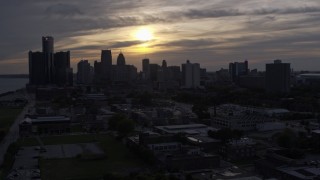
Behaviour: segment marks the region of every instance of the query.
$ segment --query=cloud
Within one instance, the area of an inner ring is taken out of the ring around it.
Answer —
[[[31,49],[35,51],[41,49],[41,36],[48,35],[54,36],[59,50],[76,50],[73,54],[77,58],[77,53],[81,51],[81,56],[90,51],[108,48],[122,48],[135,46],[142,42],[132,39],[130,32],[141,26],[150,26],[154,31],[156,40],[151,43],[151,51],[161,49],[152,53],[162,59],[167,56],[171,58],[184,59],[191,57],[200,57],[205,62],[215,63],[217,61],[209,61],[212,56],[222,59],[245,58],[249,56],[253,58],[264,56],[268,58],[272,56],[292,55],[297,58],[306,56],[320,57],[314,51],[319,45],[318,29],[320,28],[320,4],[318,0],[301,1],[297,0],[248,0],[244,1],[234,0],[182,0],[171,1],[127,0],[116,1],[112,0],[92,0],[88,1],[70,0],[32,0],[26,1],[16,0],[0,1],[0,20],[1,24],[0,33],[0,61],[5,61],[14,58],[27,62],[26,52]],[[139,53],[134,55],[139,58]]]
[[[259,9],[255,10],[251,13],[249,14],[256,15],[261,15],[278,14],[294,14],[307,13],[311,13],[320,12],[320,7],[297,7],[295,8],[288,8],[282,9],[274,8],[276,9],[271,8],[267,9],[266,8],[262,9]]]
[[[187,48],[191,48],[196,49],[208,46],[211,46],[219,42],[211,39],[194,39],[196,40],[188,39],[183,39],[181,40],[168,42],[160,44],[157,44],[153,46],[170,47],[174,47]]]
[[[193,19],[206,18],[214,18],[221,17],[234,16],[238,16],[246,14],[236,9],[222,10],[220,10],[196,9],[191,9],[183,13],[183,16],[189,18]]]
[[[79,8],[74,5],[68,4],[64,4],[61,3],[57,4],[47,7],[45,11],[49,16],[59,16],[66,17],[78,15],[81,15],[85,14],[83,12],[79,10]]]
[[[120,41],[116,42],[110,43],[112,44],[108,47],[113,48],[121,48],[130,47],[136,45],[138,45],[143,43],[145,42],[139,41]]]
[[[240,11],[239,9],[216,9],[212,8],[204,9],[191,9],[177,13],[172,13],[172,17],[181,17],[193,19],[210,18],[216,18],[234,16],[242,16],[249,15],[247,16],[262,15],[270,15],[283,14],[281,15],[290,14],[311,13],[319,13],[320,11],[320,7],[299,7],[297,8],[287,8],[283,9],[273,8],[263,8],[252,10],[244,10]]]

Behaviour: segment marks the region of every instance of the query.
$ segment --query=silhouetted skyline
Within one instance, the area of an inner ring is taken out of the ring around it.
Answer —
[[[121,49],[128,64],[133,64],[141,70],[141,59],[148,58],[153,62],[160,64],[164,58],[169,64],[178,65],[189,59],[195,63],[199,63],[210,71],[226,68],[230,62],[249,60],[251,69],[265,70],[265,63],[269,62],[274,59],[280,59],[291,64],[295,70],[319,70],[320,64],[319,41],[319,26],[320,2],[316,0],[285,0],[281,1],[265,0],[250,0],[244,1],[232,0],[228,1],[212,0],[156,1],[138,0],[108,1],[98,0],[78,2],[74,0],[64,1],[60,0],[54,1],[23,1],[13,0],[0,3],[1,38],[0,69],[1,74],[28,73],[28,50],[41,51],[40,36],[51,36],[55,37],[56,51],[71,51],[71,67],[75,68],[80,59],[88,59],[92,65],[95,60],[100,60],[101,49],[112,49],[113,63]]]

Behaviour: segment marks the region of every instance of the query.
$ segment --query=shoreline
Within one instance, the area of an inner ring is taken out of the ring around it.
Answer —
[[[2,97],[10,95],[22,90],[25,90],[27,88],[23,87],[25,88],[21,88],[14,90],[9,91],[2,93],[0,93],[0,97]]]

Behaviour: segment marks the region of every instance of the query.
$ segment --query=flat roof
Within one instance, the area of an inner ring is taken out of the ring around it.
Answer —
[[[29,121],[29,122],[31,121],[32,123],[43,122],[65,122],[70,121],[70,118],[65,116],[49,116],[47,117],[42,117],[30,118],[26,118],[26,121],[30,120]]]
[[[293,176],[303,179],[309,179],[313,177],[319,176],[320,174],[320,168],[312,167],[289,167],[287,168],[281,168],[279,169],[283,172],[285,172]]]
[[[203,124],[187,124],[185,125],[176,125],[160,126],[155,126],[158,128],[162,128],[170,130],[179,130],[186,129],[201,128],[205,128],[209,127]]]
[[[320,77],[320,74],[312,73],[308,73],[310,74],[300,74],[300,76],[309,76],[312,77],[310,76],[316,77]]]
[[[155,126],[155,128],[164,132],[169,133],[175,133],[173,134],[180,133],[184,133],[192,135],[201,134],[207,134],[207,131],[210,130],[215,130],[215,129],[209,126],[202,124],[188,124],[184,125],[177,125],[159,126]]]

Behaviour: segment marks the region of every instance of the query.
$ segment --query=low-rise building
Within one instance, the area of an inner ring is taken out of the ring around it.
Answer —
[[[255,170],[265,178],[275,178],[285,180],[312,180],[319,179],[320,175],[320,170],[318,160],[314,159],[310,162],[310,159],[293,159],[283,155],[283,152],[287,152],[289,149],[269,149],[266,154],[264,158],[259,160],[255,161]],[[306,162],[309,161],[310,163]]]
[[[203,124],[187,124],[183,125],[176,125],[160,126],[156,126],[154,127],[155,131],[160,133],[161,134],[179,134],[196,135],[202,135],[207,136],[209,130],[217,131],[216,130],[218,129],[213,128]]]
[[[218,128],[228,128],[241,130],[245,131],[249,131],[256,130],[258,125],[261,124],[270,122],[274,122],[277,120],[274,118],[269,116],[270,114],[270,109],[259,108],[249,107],[243,107],[238,105],[232,104],[224,104],[220,106],[215,110],[210,108],[211,122],[212,126]]]
[[[250,159],[255,157],[256,155],[256,146],[255,148],[256,143],[252,139],[246,138],[242,138],[238,140],[233,140],[229,142],[223,147],[221,149],[221,153],[225,155],[228,159],[233,160],[237,160]]]
[[[203,169],[210,169],[215,168],[220,166],[220,157],[216,155],[205,153],[202,150],[203,148],[197,144],[196,146],[186,142],[186,137],[180,134],[165,134],[165,135],[154,132],[149,132],[142,133],[138,136],[130,137],[127,140],[127,144],[132,150],[137,151],[141,151],[147,154],[146,150],[151,153],[156,160],[158,166],[165,168],[170,171],[174,171],[175,172],[183,170],[183,171],[187,171]]]
[[[61,116],[49,116],[45,117],[30,117],[25,118],[23,122],[19,124],[19,135],[22,137],[30,136],[35,135],[42,135],[61,134],[70,133],[70,122],[71,122],[69,117]]]

